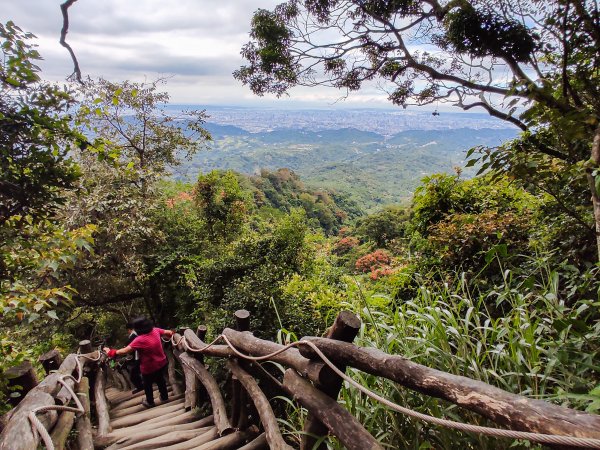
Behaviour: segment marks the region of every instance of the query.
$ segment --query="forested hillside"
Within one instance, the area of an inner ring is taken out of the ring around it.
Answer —
[[[7,413],[23,399],[22,386],[15,384],[10,370],[28,359],[41,378],[38,356],[52,349],[71,354],[82,339],[119,348],[126,340],[125,323],[141,315],[164,328],[208,326],[208,342],[231,324],[234,310],[250,311],[250,328],[256,337],[287,343],[324,334],[340,310],[348,310],[363,321],[354,344],[399,356],[452,375],[461,375],[513,393],[600,415],[600,193],[599,14],[596,2],[530,0],[522,2],[474,2],[288,1],[273,10],[258,9],[252,19],[249,43],[241,50],[246,62],[234,75],[255,93],[283,95],[293,88],[328,84],[349,94],[374,81],[386,84],[390,102],[399,106],[451,103],[467,111],[478,107],[516,129],[410,130],[387,136],[351,128],[336,130],[276,130],[253,133],[231,126],[209,124],[206,110],[179,112],[170,107],[166,79],[140,82],[99,78],[59,84],[44,80],[34,36],[10,21],[0,23],[0,412]],[[457,431],[406,417],[344,383],[337,399],[385,448],[455,449],[543,448],[536,443]],[[491,420],[419,391],[349,368],[350,377],[391,401],[430,416],[495,427]],[[299,448],[307,412],[276,394],[268,399],[275,406],[286,443]],[[321,448],[342,449],[338,439],[324,435]],[[283,372],[273,364],[267,369],[276,388]],[[210,372],[223,374],[223,364],[206,359]],[[424,41],[438,52],[422,52]],[[11,414],[0,419],[0,432]]]
[[[315,187],[325,187],[348,194],[368,212],[390,203],[408,203],[421,178],[436,173],[453,173],[456,167],[464,167],[467,150],[475,146],[492,147],[517,136],[517,129],[463,128],[447,130],[417,130],[400,132],[388,137],[372,132],[349,129],[311,131],[293,128],[251,133],[234,126],[208,123],[204,126],[209,130],[213,138],[210,151],[198,153],[189,161],[185,161],[174,173],[177,179],[192,179],[199,173],[215,169],[229,169],[248,174],[259,173],[261,169],[290,168],[301,176],[304,182]],[[477,171],[473,169],[464,169],[464,176],[473,176]]]

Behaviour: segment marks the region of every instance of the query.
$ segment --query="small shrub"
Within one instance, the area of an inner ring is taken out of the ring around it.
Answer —
[[[332,252],[337,255],[343,255],[347,253],[351,250],[359,245],[359,241],[357,238],[350,236],[344,237],[337,241],[334,245]]]
[[[373,252],[366,255],[362,257],[357,260],[355,266],[356,270],[363,273],[372,272],[373,270],[387,266],[391,263],[391,258],[390,254],[386,250],[378,249]]]

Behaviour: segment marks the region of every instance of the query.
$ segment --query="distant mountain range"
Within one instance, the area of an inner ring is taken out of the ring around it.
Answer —
[[[178,168],[175,177],[193,181],[199,173],[217,169],[229,169],[248,174],[257,174],[263,168],[272,170],[285,167],[294,170],[307,185],[337,189],[348,193],[368,211],[389,203],[407,203],[423,177],[438,172],[452,172],[455,166],[464,166],[465,151],[474,146],[496,146],[517,136],[517,130],[513,128],[475,128],[472,122],[478,122],[472,118],[465,122],[469,127],[434,130],[408,130],[390,134],[383,134],[370,130],[363,130],[351,127],[310,129],[300,124],[296,127],[277,127],[264,123],[265,130],[252,132],[248,129],[253,127],[211,122],[205,125],[214,138],[210,150],[201,152]],[[463,171],[466,176],[473,175],[473,169]],[[368,115],[362,117],[365,123],[372,118]],[[362,128],[378,128],[366,125]]]

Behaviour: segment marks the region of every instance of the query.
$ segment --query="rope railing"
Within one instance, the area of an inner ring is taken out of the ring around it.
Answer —
[[[254,356],[243,353],[233,345],[227,336],[220,334],[210,343],[201,348],[195,348],[189,345],[185,336],[180,336],[177,341],[174,336],[164,341],[169,342],[176,347],[182,344],[185,349],[193,353],[203,353],[220,341],[224,342],[236,356],[248,361],[259,362],[269,360],[290,349],[302,346],[307,346],[338,376],[355,388],[370,398],[402,414],[431,424],[469,433],[475,433],[493,437],[506,438],[520,440],[526,440],[542,444],[570,446],[574,447],[600,449],[600,439],[520,431],[475,425],[434,417],[397,404],[383,397],[362,385],[341,371],[313,342],[303,339],[286,345],[279,349],[266,355]]]
[[[57,382],[64,387],[69,395],[69,400],[75,401],[76,407],[61,405],[55,405],[38,407],[29,412],[28,417],[34,432],[38,434],[41,439],[48,450],[55,450],[54,444],[49,433],[37,416],[37,414],[53,410],[58,411],[73,412],[76,414],[84,414],[85,410],[81,402],[73,390],[69,385],[66,380],[71,379],[76,384],[80,383],[83,376],[83,370],[80,358],[84,358],[94,362],[99,361],[102,356],[102,352],[99,347],[97,357],[93,358],[79,353],[75,355],[76,359],[77,379],[71,374],[63,374],[58,377]],[[57,371],[50,371],[52,373]]]

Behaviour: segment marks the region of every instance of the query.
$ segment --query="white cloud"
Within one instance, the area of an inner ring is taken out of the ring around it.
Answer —
[[[344,92],[329,88],[296,88],[291,90],[290,96],[277,99],[273,96],[257,97],[232,76],[232,72],[244,64],[239,51],[247,41],[252,13],[259,8],[271,9],[283,0],[78,0],[69,8],[70,28],[67,39],[77,55],[84,76],[103,77],[116,81],[126,79],[141,81],[161,76],[172,77],[166,87],[173,103],[202,104],[249,104],[269,106],[293,106],[295,102],[314,105],[348,107],[391,107],[384,92],[369,83],[340,103]],[[62,21],[60,5],[64,0],[4,0],[1,21],[12,20],[23,29],[37,35],[40,52],[45,59],[41,65],[45,79],[61,81],[71,74],[72,63],[67,52],[58,42]]]

